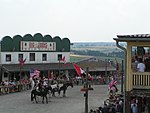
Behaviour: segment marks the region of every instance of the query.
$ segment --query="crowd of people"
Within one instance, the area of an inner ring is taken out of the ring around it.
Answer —
[[[147,58],[143,60],[144,59],[137,57],[139,56],[134,56],[132,59],[132,68],[134,72],[146,72],[144,71],[149,72],[150,70],[150,58]]]
[[[0,86],[0,95],[5,94],[16,92],[17,92],[30,89],[30,80],[28,79],[24,79],[17,81],[15,79],[13,80],[9,80],[11,81],[5,80],[6,81],[1,81]]]
[[[122,95],[118,93],[118,89],[116,85],[117,84],[116,79],[115,81],[113,77],[111,81],[112,82],[110,82],[108,87],[109,91],[108,99],[107,99],[104,101],[104,105],[99,107],[96,109],[95,110],[91,109],[89,113],[123,113],[123,100],[124,102],[123,98],[123,95]]]
[[[118,94],[119,95],[109,95],[111,96],[107,99],[106,100],[105,102],[104,100],[104,106],[101,106],[94,110],[92,109],[91,108],[89,113],[123,113],[123,100],[122,95]]]

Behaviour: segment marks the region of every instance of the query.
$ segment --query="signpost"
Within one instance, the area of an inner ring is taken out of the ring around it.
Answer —
[[[86,74],[84,87],[80,89],[82,90],[80,91],[85,91],[84,95],[85,99],[85,113],[88,113],[88,92],[89,90],[93,90],[94,89],[90,86],[92,85],[89,85],[88,80],[88,76],[89,72],[88,74],[89,68],[87,66],[86,70]]]

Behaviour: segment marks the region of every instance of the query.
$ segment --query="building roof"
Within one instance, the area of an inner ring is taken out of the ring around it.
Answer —
[[[107,71],[115,71],[116,69],[113,65],[112,63],[110,67],[110,65],[108,61],[106,65],[106,63],[106,62],[96,57],[89,57],[91,58],[87,58],[79,62],[76,63],[81,67],[81,68],[85,70],[87,66],[88,68],[89,66],[89,71],[93,72],[98,71],[106,71],[106,67],[107,65]]]
[[[57,63],[37,63],[35,64],[25,64],[21,67],[20,68],[20,64],[4,64],[2,65],[2,69],[7,72],[15,72],[24,71],[28,71],[32,68],[37,69],[41,71],[50,70],[74,70],[74,68],[73,63],[67,63],[65,66],[64,63],[59,63],[61,64]],[[79,65],[82,69],[86,70],[86,67],[89,67],[89,71],[93,72],[98,71],[106,71],[106,66],[105,61],[99,60],[100,59],[95,59],[95,58],[94,56],[92,60],[91,58],[78,62],[77,65]],[[110,67],[108,63],[107,65],[107,71],[114,71],[117,69],[113,66]]]
[[[32,51],[45,52],[43,51],[48,52],[54,52],[52,48],[52,50],[41,50],[43,49],[37,50],[21,50],[21,48],[19,47],[23,46],[21,42],[24,41],[25,43],[25,47],[27,47],[28,43],[26,42],[39,42],[37,43],[41,42],[39,43],[43,42],[52,42],[54,43],[55,41],[56,45],[56,50],[54,51],[59,52],[70,52],[70,40],[67,38],[61,38],[58,36],[52,37],[49,35],[44,35],[44,37],[41,33],[37,33],[32,36],[31,34],[27,34],[23,36],[19,35],[16,35],[12,37],[8,36],[3,37],[0,43],[1,43],[1,52],[28,52],[26,51],[30,52]],[[54,45],[52,44],[49,45],[49,43],[48,44],[49,46],[54,48]]]
[[[118,38],[112,38],[117,41],[127,42],[131,41],[130,42],[134,41],[132,42],[140,42],[138,41],[142,42],[140,41],[145,42],[150,41],[150,34],[137,34],[133,35],[117,35]]]
[[[62,63],[58,64],[60,63],[52,63],[50,64],[47,63],[43,64],[26,64],[21,67],[20,66],[19,64],[11,64],[7,65],[9,64],[2,65],[2,69],[9,72],[22,71],[28,71],[32,68],[37,69],[41,71],[48,70],[60,70],[58,69],[63,70],[70,69],[74,69],[73,65],[71,64],[73,63],[68,63],[65,65]]]

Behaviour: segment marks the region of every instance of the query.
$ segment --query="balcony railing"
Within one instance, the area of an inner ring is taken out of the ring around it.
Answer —
[[[132,86],[133,84],[133,89],[150,89],[150,72],[145,72],[143,73],[135,73],[131,74],[133,75],[132,84],[133,82]]]

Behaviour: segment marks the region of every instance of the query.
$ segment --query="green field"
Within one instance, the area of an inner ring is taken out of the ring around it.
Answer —
[[[70,62],[77,62],[82,60],[85,59],[92,57],[95,57],[93,56],[89,56],[81,55],[77,55],[71,54],[70,57]],[[115,57],[98,57],[96,58],[103,60],[104,62],[107,58],[107,60],[112,60],[110,61],[116,62]],[[116,58],[119,64],[120,63],[121,64],[123,59],[121,58]]]

